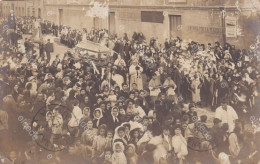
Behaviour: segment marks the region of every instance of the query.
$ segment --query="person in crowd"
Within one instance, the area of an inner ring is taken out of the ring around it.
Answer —
[[[61,148],[65,145],[62,145],[61,141],[56,139],[61,137],[60,136],[63,134],[63,123],[64,121],[62,116],[59,112],[59,109],[54,109],[53,113],[52,128],[52,134],[50,140],[50,141],[53,145],[55,147],[59,147]]]
[[[239,153],[241,148],[240,149],[241,145],[240,147],[241,140],[242,134],[241,136],[241,131],[239,126],[235,126],[234,130],[231,134],[230,132],[228,139],[229,143],[229,150],[232,158],[236,158],[237,157]]]
[[[177,87],[174,81],[172,80],[170,75],[168,75],[168,76],[164,82],[163,85],[166,87],[168,87],[167,91],[167,95],[169,99],[175,102],[176,105],[177,103],[177,97],[175,91],[175,90]]]
[[[74,100],[73,102],[72,100],[73,109],[71,114],[71,118],[69,122],[68,123],[68,127],[70,132],[72,133],[77,137],[79,133],[79,127],[80,121],[83,117],[83,115],[82,111],[79,107],[78,104],[79,106],[79,102],[78,100]]]
[[[175,157],[176,155],[176,160],[181,163],[185,160],[185,158],[188,154],[187,142],[183,136],[182,135],[181,128],[179,127],[175,127],[174,132],[174,136],[172,138],[172,144],[174,151]]]
[[[132,144],[128,144],[126,148],[126,152],[125,155],[126,153],[127,163],[132,164],[138,164],[139,160],[138,162],[138,156],[136,152],[136,148],[135,145]]]
[[[53,43],[50,43],[50,39],[48,39],[46,44],[45,45],[45,50],[47,59],[47,63],[49,63],[51,58],[51,53],[54,52]]]
[[[87,158],[88,156],[90,160],[92,155],[93,150],[92,148],[95,136],[97,136],[97,134],[98,130],[95,128],[93,128],[93,122],[92,120],[88,120],[87,124],[86,128],[87,127],[83,133],[82,132],[81,138],[81,142],[84,146],[85,144],[86,150],[86,152]]]
[[[120,121],[118,117],[119,113],[119,109],[117,107],[113,107],[111,110],[111,114],[107,116],[109,117],[106,118],[106,122],[108,126],[108,129],[113,130],[117,128],[115,127],[118,127],[121,123],[121,119]]]
[[[122,142],[116,142],[114,145],[113,150],[114,152],[112,156],[112,164],[127,164],[127,160],[125,155],[124,152],[124,146]]]
[[[200,78],[199,79],[198,74],[195,74],[193,79],[192,80],[191,86],[192,92],[192,101],[197,104],[201,101],[200,94],[201,85]]]
[[[98,128],[100,124],[101,125],[105,123],[105,118],[103,116],[103,112],[101,108],[96,108],[93,113],[93,119],[94,117],[93,121],[93,125],[95,125],[92,127],[97,128]]]
[[[229,128],[229,132],[232,132],[234,130],[236,121],[237,121],[238,117],[237,113],[236,112],[231,106],[227,105],[227,101],[226,100],[222,100],[221,106],[217,108],[215,114],[215,118],[218,118],[223,124],[226,123],[227,123]]]
[[[97,135],[94,139],[93,143],[92,147],[93,145],[93,153],[92,158],[98,163],[100,163],[104,157],[104,153],[106,146],[107,142],[106,137],[106,132],[107,128],[105,124],[101,125],[100,124]]]
[[[113,139],[113,143],[118,142],[120,142],[124,144],[124,146],[126,146],[128,141],[125,139],[125,135],[126,137],[125,132],[125,127],[123,126],[118,126],[115,130],[115,134]]]
[[[137,148],[137,144],[140,138],[140,132],[139,134],[140,129],[138,128],[131,130],[130,135],[131,136],[130,139],[129,143],[130,143],[136,146]]]
[[[113,152],[111,148],[107,148],[106,150],[105,148],[104,155],[105,155],[104,162],[101,164],[112,164],[112,152]]]
[[[152,103],[154,103],[158,96],[160,92],[160,88],[159,88],[161,85],[161,83],[157,75],[154,73],[151,80],[149,81],[149,85],[150,95]]]
[[[130,83],[130,90],[132,90],[132,84],[135,83],[136,83],[137,87],[138,90],[142,90],[143,88],[143,83],[141,73],[143,72],[143,68],[139,65],[137,61],[132,61],[132,65],[129,67]]]
[[[5,111],[1,109],[0,110],[0,130],[8,130],[8,113]]]

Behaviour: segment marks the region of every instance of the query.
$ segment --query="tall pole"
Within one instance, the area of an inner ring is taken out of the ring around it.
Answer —
[[[25,17],[27,17],[27,4],[26,6],[27,0],[25,0]]]
[[[110,35],[109,23],[110,11],[110,1],[106,1],[108,2],[108,11],[107,22],[107,26],[108,34]]]
[[[223,45],[224,47],[226,44],[226,31],[225,22],[226,12],[224,7],[220,7],[221,17],[222,31]]]

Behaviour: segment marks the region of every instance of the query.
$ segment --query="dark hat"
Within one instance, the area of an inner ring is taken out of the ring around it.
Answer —
[[[214,118],[213,123],[215,124],[217,124],[223,121],[219,120],[221,119],[215,118]]]
[[[201,114],[200,119],[202,122],[206,122],[207,120],[207,115],[202,115]]]
[[[121,126],[120,126],[117,131],[117,132],[121,131],[125,131],[125,127]]]
[[[190,103],[189,105],[189,109],[193,108],[191,107],[196,107],[195,103]]]
[[[170,130],[170,127],[166,125],[165,124],[162,128],[162,130]]]
[[[174,125],[174,130],[178,129],[182,130],[182,127],[180,125],[176,125],[175,127]]]
[[[228,104],[228,100],[225,98],[223,98],[221,102],[221,104]]]
[[[149,117],[145,115],[143,118],[143,121],[145,119],[149,119]]]
[[[153,74],[152,72],[152,76],[156,76],[158,75],[154,72]]]

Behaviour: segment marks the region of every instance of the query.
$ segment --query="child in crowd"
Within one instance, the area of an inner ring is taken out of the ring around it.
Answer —
[[[113,150],[114,152],[112,156],[112,164],[127,164],[126,155],[125,157],[124,150],[124,146],[122,142],[116,142],[115,144],[114,142]]]

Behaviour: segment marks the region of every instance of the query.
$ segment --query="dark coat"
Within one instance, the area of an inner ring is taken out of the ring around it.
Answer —
[[[113,130],[113,132],[116,128],[116,127],[120,125],[121,123],[118,117],[119,122],[118,120],[118,122],[114,122],[112,115],[109,115],[106,119],[106,123],[107,125],[109,130]]]
[[[45,49],[46,53],[49,53],[54,51],[53,46],[53,44],[52,43],[48,43],[46,44],[45,45]]]

